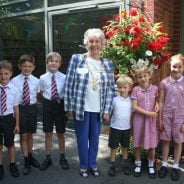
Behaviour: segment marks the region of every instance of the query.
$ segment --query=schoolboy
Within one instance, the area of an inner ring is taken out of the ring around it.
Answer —
[[[51,164],[52,166],[51,152],[52,142],[53,130],[53,126],[55,125],[57,134],[60,153],[60,161],[61,167],[65,170],[69,169],[69,166],[67,161],[65,157],[65,139],[64,135],[65,131],[65,122],[64,103],[63,98],[64,94],[64,90],[65,76],[64,74],[58,71],[58,70],[61,65],[62,58],[61,57],[57,52],[52,52],[47,55],[46,60],[46,66],[48,71],[40,77],[40,90],[43,97],[43,130],[45,133],[45,144],[46,158],[43,162],[40,168],[40,170],[46,170]]]
[[[20,57],[18,66],[21,72],[22,73],[18,75],[11,80],[11,81],[18,89],[21,95],[21,97],[19,101],[20,117],[20,142],[24,158],[24,163],[23,174],[26,175],[30,174],[31,169],[31,165],[37,168],[41,167],[40,166],[39,162],[33,157],[33,133],[36,133],[37,125],[37,95],[39,92],[39,81],[36,77],[32,75],[32,73],[35,68],[35,58],[31,55],[29,55],[25,54]]]
[[[129,77],[125,75],[121,75],[116,82],[118,90],[118,96],[114,97],[113,101],[112,112],[112,117],[110,127],[109,141],[110,153],[110,158],[111,162],[110,167],[107,173],[111,176],[115,176],[116,172],[115,158],[116,156],[116,150],[118,147],[120,143],[121,145],[123,159],[122,166],[124,174],[128,175],[131,174],[131,169],[130,164],[128,161],[128,155],[129,141],[131,125],[131,119],[132,109],[130,93],[133,85],[133,80]]]
[[[18,177],[20,174],[16,165],[15,160],[15,156],[14,135],[19,132],[19,109],[18,105],[20,96],[18,90],[10,81],[13,71],[11,63],[6,60],[2,60],[0,63],[0,94],[1,92],[0,101],[0,180],[2,180],[4,176],[3,159],[3,144],[8,148],[9,160],[10,164],[9,166],[10,174],[14,177]]]

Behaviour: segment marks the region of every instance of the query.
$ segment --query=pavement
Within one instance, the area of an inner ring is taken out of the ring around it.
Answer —
[[[53,165],[45,171],[41,171],[33,167],[30,175],[26,176],[22,175],[23,162],[22,155],[19,143],[19,137],[17,134],[15,138],[15,143],[17,151],[17,157],[16,155],[17,163],[18,167],[21,173],[20,178],[12,178],[9,173],[8,164],[8,159],[7,157],[8,153],[5,147],[3,155],[4,161],[5,175],[3,179],[0,183],[5,184],[177,184],[184,184],[184,171],[181,172],[181,176],[179,181],[173,182],[170,178],[170,172],[167,177],[161,180],[157,175],[156,179],[150,179],[146,170],[144,170],[141,177],[136,178],[132,175],[127,176],[123,174],[120,163],[121,159],[119,158],[116,160],[117,164],[117,173],[115,177],[108,176],[107,171],[109,167],[109,150],[107,144],[107,136],[100,136],[100,140],[98,158],[98,166],[100,170],[101,174],[98,178],[91,175],[87,178],[80,177],[79,173],[78,154],[76,144],[76,140],[74,132],[70,129],[67,129],[66,134],[66,154],[68,161],[70,165],[70,169],[66,171],[62,169],[59,163],[59,154],[56,135],[54,135],[53,140],[53,150],[52,155]],[[38,130],[34,138],[34,155],[41,163],[45,157],[44,150],[44,135],[42,131],[41,121],[38,124]]]

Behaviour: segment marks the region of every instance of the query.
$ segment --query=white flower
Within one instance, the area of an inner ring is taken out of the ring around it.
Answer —
[[[146,56],[152,56],[153,53],[151,52],[153,51],[147,50],[145,53]]]
[[[146,63],[143,59],[139,59],[137,63],[138,67],[142,67],[142,66],[146,65]]]
[[[149,68],[149,70],[153,72],[155,69],[158,69],[158,66],[153,63],[150,64],[150,61],[146,58],[145,60],[141,59],[139,59],[136,63],[136,60],[132,59],[130,59],[130,63],[132,64],[131,67],[131,69],[136,71],[136,70],[141,68],[145,66]]]

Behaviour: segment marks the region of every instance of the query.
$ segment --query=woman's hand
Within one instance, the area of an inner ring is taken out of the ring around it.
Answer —
[[[67,115],[71,117],[73,117],[75,113],[73,112],[75,111],[71,111],[67,112]]]
[[[103,114],[103,118],[102,116],[103,120],[103,122],[107,123],[107,121],[108,123],[110,119],[110,115],[108,114]]]

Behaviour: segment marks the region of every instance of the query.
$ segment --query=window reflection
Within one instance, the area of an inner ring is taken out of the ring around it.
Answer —
[[[8,5],[4,7],[7,7],[10,12],[13,13],[23,12],[25,11],[32,10],[36,9],[41,8],[44,6],[44,0],[29,0],[25,1],[19,2],[12,4],[8,4],[8,3],[6,4]],[[4,1],[5,5],[6,3],[7,2],[11,2],[12,1],[7,1],[5,3]],[[1,3],[3,4],[3,3],[2,1]]]
[[[72,13],[63,15],[58,15],[53,17],[53,28],[54,51],[60,52],[62,56],[64,61],[64,67],[63,69],[65,72],[69,61],[72,54],[77,53],[82,53],[86,52],[82,42],[84,33],[88,28],[96,27],[97,28],[102,28],[113,15],[118,13],[118,9],[108,9],[104,10],[101,10],[88,12]]]
[[[0,42],[1,54],[0,52],[1,59],[7,59],[11,61],[12,61],[14,68],[14,75],[15,75],[19,72],[17,66],[17,62],[19,57],[23,54],[31,54],[35,56],[36,60],[36,68],[34,72],[35,75],[38,76],[43,73],[45,72],[45,45],[44,24],[44,18],[43,14],[34,14],[27,16],[13,17],[9,19],[6,19],[5,24],[1,25],[0,34]]]

